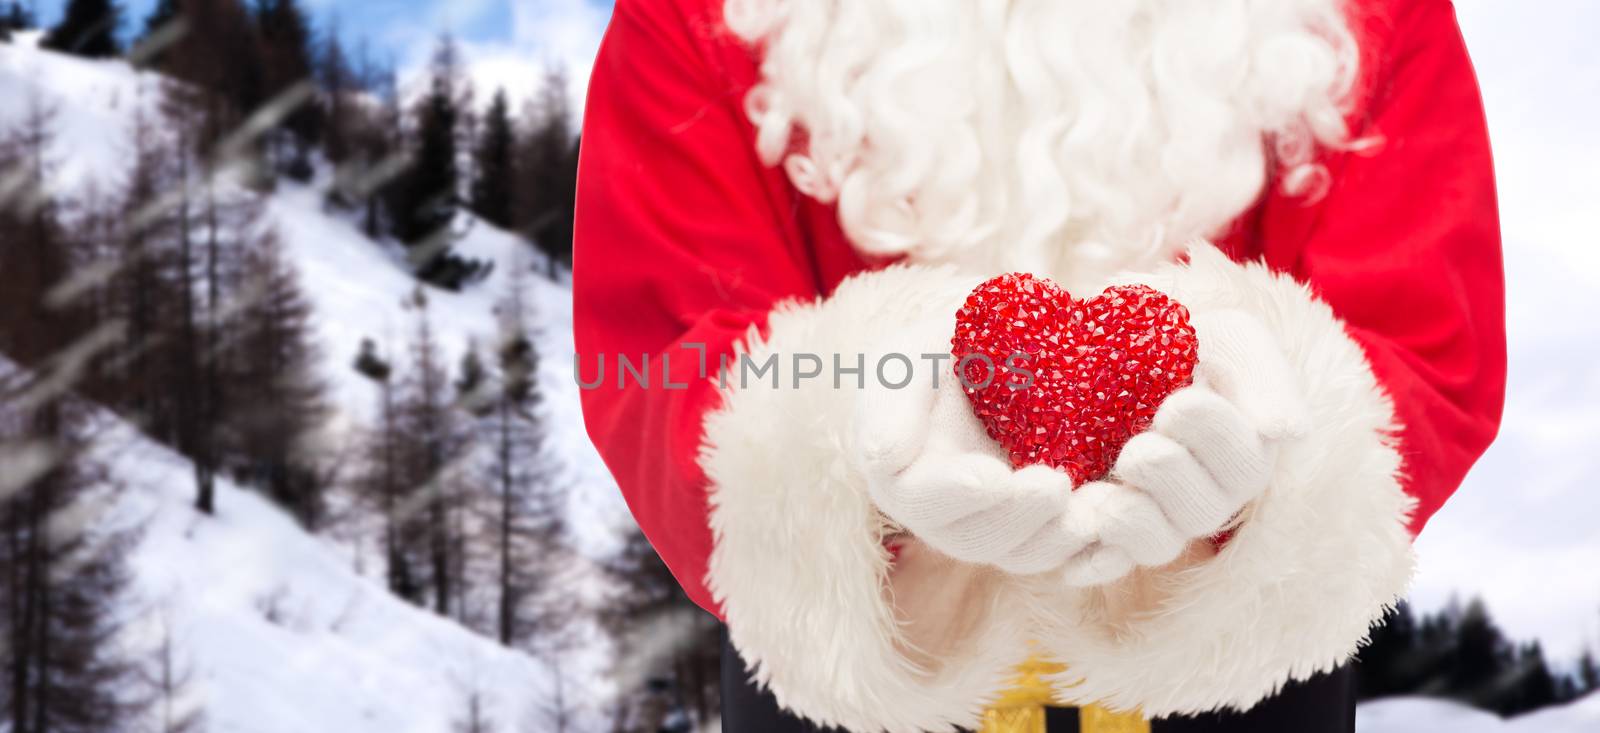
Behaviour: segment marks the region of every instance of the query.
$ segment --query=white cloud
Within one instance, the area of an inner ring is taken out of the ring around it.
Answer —
[[[548,69],[560,66],[566,73],[568,94],[574,114],[581,117],[584,94],[599,43],[610,14],[609,6],[599,6],[588,0],[536,0],[512,4],[510,40],[477,40],[457,38],[468,74],[478,91],[478,101],[485,104],[497,88],[505,89],[515,108],[537,93]],[[403,45],[407,50],[400,63],[402,89],[413,89],[424,75],[438,37],[405,31],[411,35]],[[434,10],[440,21],[427,26],[433,28],[460,27],[487,13],[493,3],[505,0],[469,0],[465,3],[442,3]]]

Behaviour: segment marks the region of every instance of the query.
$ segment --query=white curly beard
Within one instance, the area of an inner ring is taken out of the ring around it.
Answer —
[[[781,164],[802,193],[837,204],[842,227],[860,251],[876,255],[907,255],[911,260],[956,262],[990,271],[1017,269],[1070,275],[1142,266],[1166,259],[1192,237],[1214,235],[1250,206],[1274,171],[1290,192],[1315,194],[1326,174],[1313,163],[1316,147],[1346,145],[1343,102],[1353,85],[1358,53],[1338,0],[726,0],[725,15],[734,33],[763,49],[762,80],[745,101],[758,133],[757,151],[768,164]]]

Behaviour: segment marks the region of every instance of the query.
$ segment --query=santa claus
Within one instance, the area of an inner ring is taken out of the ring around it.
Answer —
[[[587,426],[646,535],[693,600],[726,622],[731,648],[724,730],[790,730],[801,719],[854,731],[941,731],[978,726],[1030,656],[1055,703],[1133,712],[1163,730],[1352,730],[1348,659],[1405,588],[1413,566],[1411,543],[1495,435],[1505,376],[1502,269],[1489,144],[1472,69],[1447,0],[619,0],[593,72],[583,132],[576,221],[575,322]],[[908,355],[920,376],[948,374],[951,337],[957,311],[974,284],[1004,272],[1027,272],[1088,296],[1115,282],[1144,282],[1185,305],[1201,342],[1195,382],[1162,401],[1151,426],[1127,442],[1108,474],[1077,486],[1066,471],[1013,464],[977,420],[958,381],[879,379],[884,354]],[[716,378],[727,363],[776,367],[774,373]]]

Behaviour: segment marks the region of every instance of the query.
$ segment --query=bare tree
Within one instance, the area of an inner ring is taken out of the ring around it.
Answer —
[[[405,446],[396,394],[394,369],[390,361],[378,354],[376,345],[369,338],[363,342],[354,366],[356,370],[373,381],[379,390],[378,420],[367,441],[363,471],[358,481],[358,490],[380,513],[388,590],[402,598],[420,605],[423,600],[421,573],[415,568],[414,535],[407,531],[410,522],[402,512],[407,511],[410,488],[405,481],[402,462]]]
[[[557,67],[550,70],[542,80],[539,92],[524,112],[525,131],[517,139],[515,171],[518,179],[515,184],[516,206],[519,218],[516,226],[546,258],[548,276],[555,277],[560,267],[571,265],[573,213],[575,198],[578,144],[567,94],[567,79],[564,71]]]
[[[205,130],[194,140],[200,153],[208,153],[216,142],[238,128],[250,111],[255,109],[267,98],[261,47],[249,12],[239,0],[161,0],[146,22],[145,37],[161,33],[180,23],[183,32],[168,46],[158,52],[151,60],[157,69],[180,81],[202,98],[207,109]]]
[[[360,81],[345,50],[341,37],[339,20],[336,15],[329,18],[322,36],[322,42],[315,52],[315,74],[326,98],[325,119],[321,132],[324,154],[332,164],[341,165],[351,158],[355,150],[354,129],[360,110],[355,97],[360,88]]]
[[[202,733],[205,729],[205,717],[203,708],[195,696],[193,670],[178,648],[175,636],[174,612],[170,606],[162,606],[150,621],[155,624],[156,640],[148,661],[138,673],[147,690],[150,703],[148,733]]]
[[[546,449],[537,379],[539,355],[530,331],[524,267],[518,265],[511,273],[508,292],[497,306],[500,339],[496,349],[497,372],[493,381],[484,380],[480,387],[462,399],[476,415],[479,437],[490,449],[486,478],[494,490],[486,525],[496,561],[495,584],[497,592],[495,633],[506,646],[536,644],[535,635],[554,631],[571,611],[559,599],[549,598],[541,586],[554,574],[564,550],[564,497],[553,458]]]
[[[613,586],[599,619],[616,640],[615,672],[624,710],[631,712],[633,708],[675,708],[690,716],[697,726],[711,721],[720,707],[720,630],[714,619],[689,600],[644,536],[635,530],[627,539],[621,552],[605,564]]]
[[[236,444],[232,449],[244,460],[240,475],[263,488],[271,498],[311,530],[319,527],[326,510],[323,457],[315,439],[327,412],[323,384],[315,374],[317,352],[311,333],[312,308],[299,286],[295,270],[285,258],[279,238],[268,234],[248,243],[243,253],[244,270],[241,303],[227,325],[234,338],[229,352],[240,395],[228,421]]]
[[[128,579],[122,558],[135,538],[133,530],[103,522],[98,511],[118,488],[86,451],[85,409],[74,393],[99,350],[89,331],[86,309],[76,301],[62,302],[51,296],[66,279],[72,246],[45,191],[50,114],[34,104],[17,135],[0,142],[0,175],[19,174],[26,192],[0,202],[0,270],[6,274],[0,347],[17,361],[0,358],[0,463],[7,467],[0,475],[0,702],[7,733],[97,733],[123,731],[134,705],[120,695],[131,668],[108,641],[119,633],[117,608]]]
[[[499,88],[494,96],[485,118],[482,132],[473,150],[474,174],[472,185],[471,207],[481,218],[499,227],[510,229],[514,224],[515,187],[517,182],[516,169],[516,134],[505,90]]]
[[[136,99],[132,127],[132,162],[113,203],[112,226],[105,252],[116,266],[102,285],[105,317],[118,320],[125,326],[125,338],[104,371],[99,384],[90,385],[96,396],[159,439],[170,440],[174,430],[173,394],[164,382],[170,382],[171,359],[166,356],[167,334],[175,307],[171,289],[170,192],[176,186],[172,146],[161,139],[141,99]]]
[[[466,448],[466,436],[452,408],[448,376],[440,355],[429,314],[426,294],[419,285],[406,304],[415,315],[416,327],[411,345],[411,367],[402,382],[397,411],[400,438],[403,485],[408,486],[406,499],[397,510],[402,537],[421,537],[432,607],[441,615],[452,616],[459,612],[459,584],[457,554],[460,545],[456,512],[461,510],[460,483],[455,473]]]
[[[458,682],[457,686],[460,690],[462,709],[453,722],[451,728],[452,733],[494,733],[499,730],[490,713],[492,702],[484,690],[475,667],[469,673],[473,676],[466,682]]]
[[[561,663],[560,654],[550,654],[542,656],[551,670],[552,686],[549,696],[541,703],[532,707],[524,726],[525,733],[565,733],[575,729],[578,723],[578,700],[568,688],[570,684]]]

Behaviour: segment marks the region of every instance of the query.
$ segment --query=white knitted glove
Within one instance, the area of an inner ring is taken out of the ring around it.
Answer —
[[[1154,566],[1173,561],[1192,540],[1210,536],[1226,528],[1242,509],[1265,491],[1275,466],[1278,442],[1302,435],[1308,429],[1309,412],[1286,357],[1259,320],[1244,311],[1224,310],[1198,316],[1193,320],[1201,346],[1195,384],[1170,396],[1158,410],[1151,429],[1130,439],[1117,459],[1110,481],[1087,484],[1075,492],[1082,500],[1076,516],[1101,542],[1068,566],[1065,577],[1070,584],[1091,586],[1135,565]]]
[[[938,389],[932,387],[933,364],[919,361],[914,382],[899,391],[875,384],[860,394],[857,410],[857,463],[867,480],[870,496],[883,513],[939,552],[963,561],[993,565],[1014,574],[1032,574],[1055,570],[1088,547],[1093,538],[1067,520],[1069,503],[1073,501],[1070,478],[1064,473],[1041,465],[1014,470],[997,442],[988,437],[963,392],[949,360],[940,361]]]

